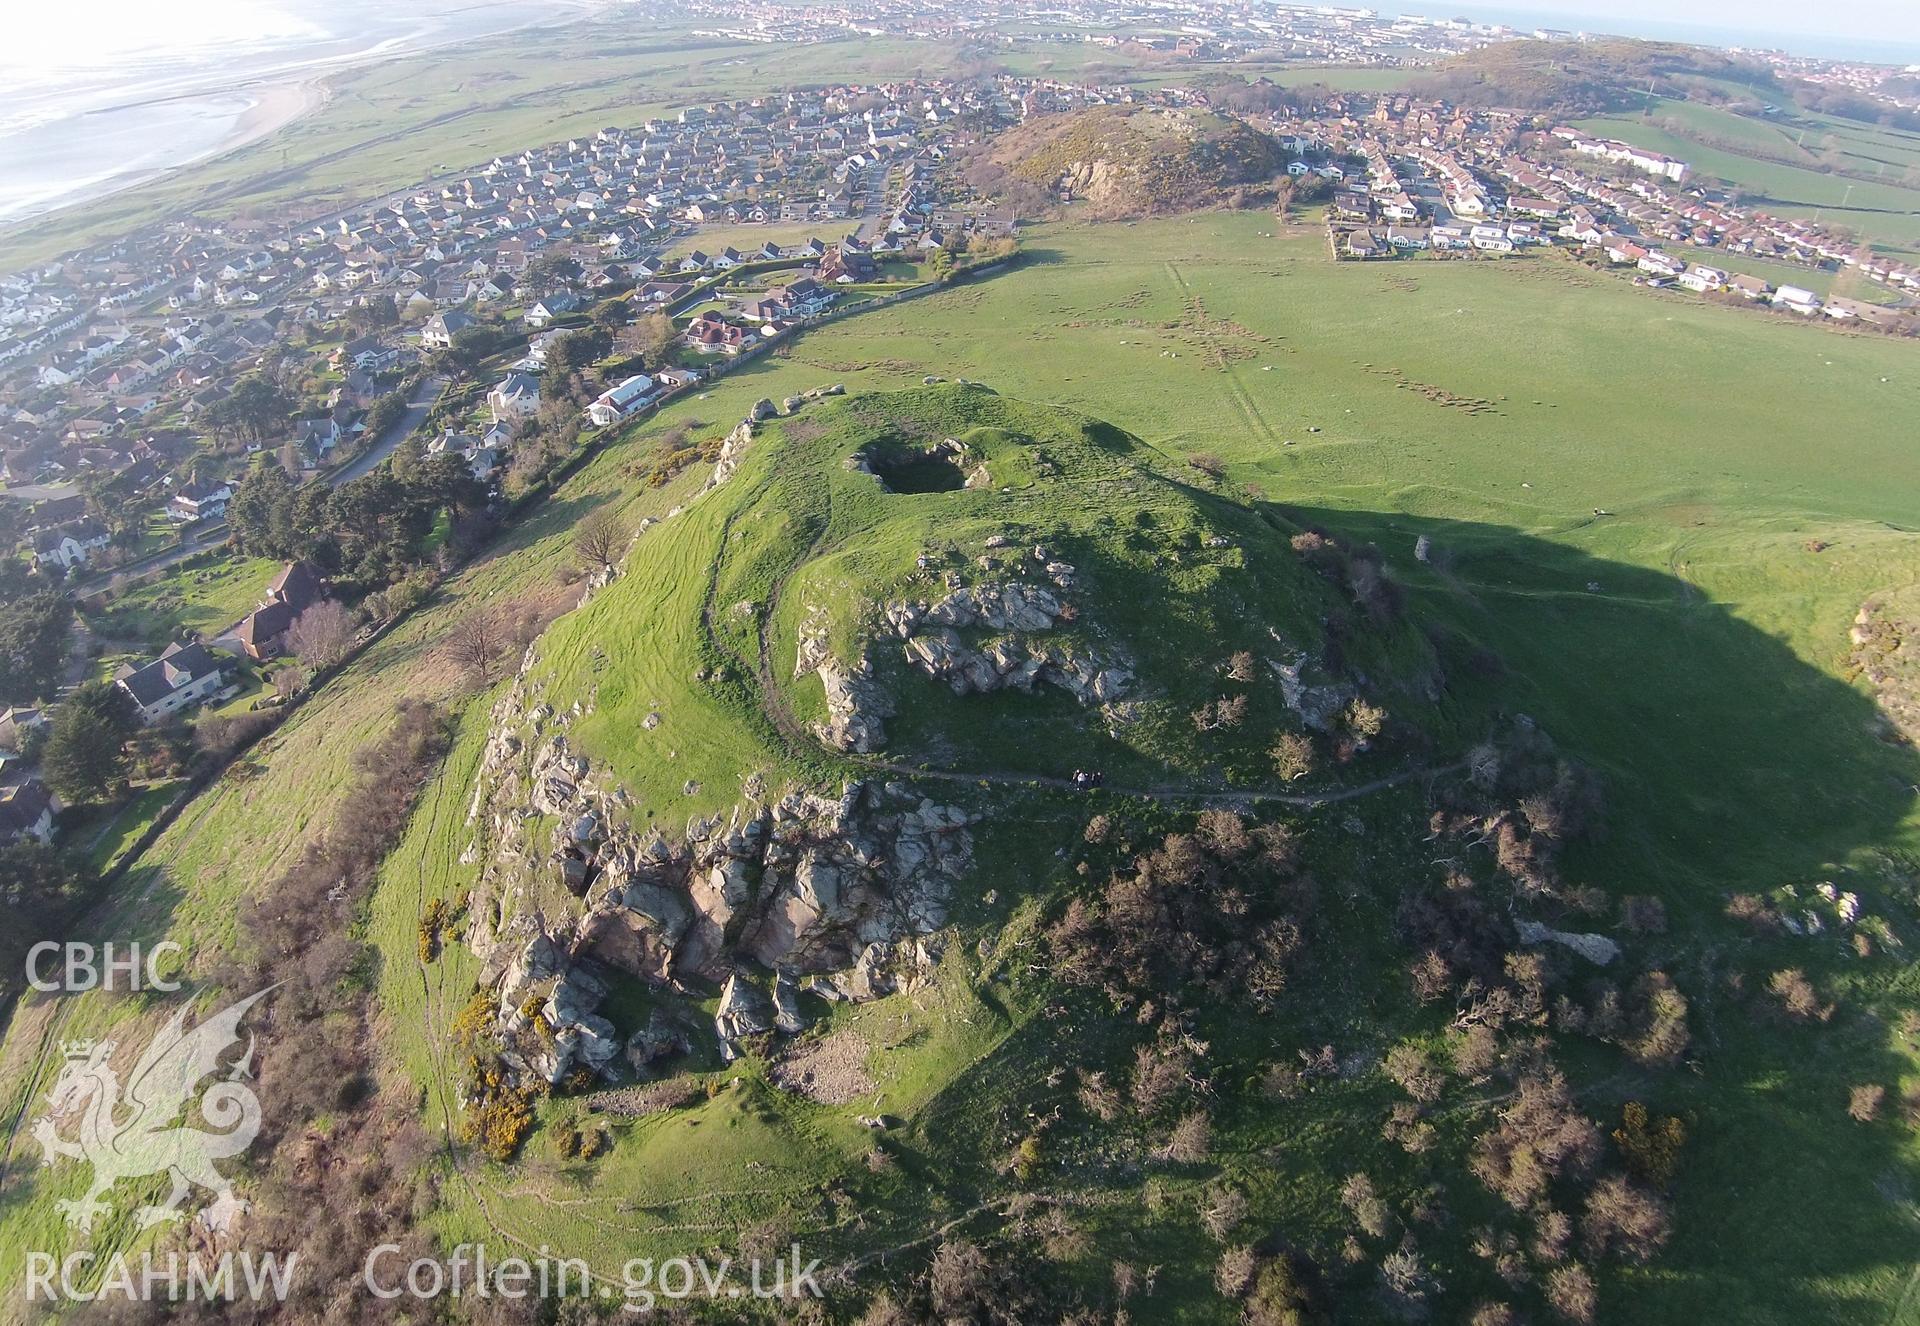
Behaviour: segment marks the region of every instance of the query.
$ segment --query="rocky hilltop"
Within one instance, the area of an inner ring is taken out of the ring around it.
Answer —
[[[1139,106],[1109,106],[1038,119],[1000,136],[994,145],[995,160],[1014,175],[1047,189],[1063,201],[1084,200],[1103,216],[1144,216],[1191,209],[1221,201],[1235,187],[1267,183],[1286,167],[1275,141],[1237,120],[1199,111]]]
[[[722,817],[695,819],[679,837],[633,827],[630,796],[574,748],[567,729],[583,712],[556,712],[523,677],[497,702],[468,817],[473,834],[466,856],[483,870],[469,903],[468,944],[484,958],[508,1034],[522,1032],[536,1012],[555,1035],[526,1061],[544,1080],[557,1081],[578,1066],[606,1071],[621,1053],[610,1023],[594,1013],[607,988],[600,970],[623,972],[659,988],[684,991],[690,979],[726,987],[717,1031],[730,1052],[739,1036],[776,1027],[752,1015],[760,986],[770,985],[782,1030],[800,1029],[794,993],[803,986],[832,1001],[869,999],[916,980],[935,956],[926,940],[946,924],[949,889],[971,864],[973,815],[933,801],[899,782],[850,781],[837,799],[795,788],[751,797]],[[627,1048],[643,1060],[656,1033],[642,1028]]]

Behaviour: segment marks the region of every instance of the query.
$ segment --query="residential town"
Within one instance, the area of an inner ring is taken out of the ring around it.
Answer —
[[[1368,259],[1427,253],[1509,254],[1559,244],[1636,271],[1645,285],[1732,296],[1801,314],[1910,333],[1915,312],[1905,301],[1920,293],[1920,268],[1877,253],[1849,234],[1807,219],[1780,217],[1690,182],[1690,163],[1630,143],[1594,136],[1561,123],[1543,127],[1523,112],[1468,110],[1398,95],[1336,98],[1308,115],[1277,117],[1264,125],[1307,157],[1331,152],[1338,160],[1325,169],[1339,185],[1328,213],[1329,240],[1340,257]],[[1796,270],[1814,274],[1848,272],[1889,292],[1885,303],[1817,294],[1793,282]],[[1769,276],[1738,270],[1748,260]]]
[[[183,219],[0,281],[0,528],[38,575],[96,607],[110,602],[120,579],[165,572],[229,541],[231,511],[248,477],[276,464],[298,488],[340,491],[407,446],[479,495],[447,500],[497,506],[529,487],[581,430],[616,429],[815,322],[898,296],[973,260],[1010,253],[1017,210],[968,186],[959,155],[998,131],[1034,118],[1104,104],[1214,105],[1204,87],[1105,86],[1004,76],[834,86],[703,106],[494,159],[335,214],[221,225]],[[1891,261],[1831,226],[1777,216],[1697,182],[1687,161],[1520,111],[1469,108],[1400,93],[1333,93],[1237,114],[1277,143],[1288,178],[1330,192],[1325,225],[1334,258],[1502,257],[1561,247],[1645,285],[1910,334],[1920,269]],[[171,722],[258,685],[302,611],[329,598],[324,575],[292,546],[255,610],[214,638],[175,639],[120,667],[114,678],[144,724]],[[1357,59],[1376,37],[1406,46],[1409,31],[1458,47],[1498,33],[1336,11],[1278,11],[1293,40],[1356,41],[1312,50]],[[1885,303],[1814,292],[1815,276],[1849,271],[1889,292]],[[40,825],[41,792],[26,791],[6,822]],[[408,573],[405,558],[357,581],[361,594]],[[780,32],[821,21],[739,12]],[[1226,51],[1237,28],[1198,34]]]
[[[1010,221],[990,208],[942,194],[944,147],[959,122],[988,126],[1020,117],[1033,88],[1011,84],[986,91],[935,82],[845,87],[687,109],[676,116],[494,159],[475,170],[280,231],[180,221],[0,282],[0,474],[32,560],[42,571],[68,573],[134,559],[189,528],[218,523],[246,458],[271,450],[313,476],[383,439],[381,398],[411,391],[469,328],[511,328],[525,335],[522,356],[486,396],[486,447],[469,449],[483,478],[540,406],[538,377],[547,347],[611,298],[632,318],[656,311],[674,318],[711,300],[715,286],[766,269],[779,276],[678,326],[679,350],[647,366],[648,391],[630,373],[585,411],[601,427],[696,379],[705,358],[735,355],[827,310],[846,288],[906,277],[928,255],[1011,233]],[[294,356],[325,360],[289,388],[294,399],[262,421],[235,412],[235,389],[265,368],[285,375]],[[736,235],[817,227],[811,239],[691,245],[704,231]],[[78,484],[106,488],[118,529],[87,515]]]

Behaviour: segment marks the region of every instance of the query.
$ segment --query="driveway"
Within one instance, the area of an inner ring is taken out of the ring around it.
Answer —
[[[399,444],[419,428],[447,385],[445,378],[429,377],[418,384],[413,399],[408,402],[406,411],[386,433],[372,444],[363,454],[334,473],[327,481],[338,487],[368,474],[392,454]]]

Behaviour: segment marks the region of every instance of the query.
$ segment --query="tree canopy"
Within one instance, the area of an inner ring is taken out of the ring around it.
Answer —
[[[293,401],[286,391],[270,377],[255,373],[241,379],[229,396],[208,408],[205,415],[208,424],[216,433],[256,442],[276,436],[287,429],[293,409]]]
[[[57,687],[68,647],[72,608],[64,596],[53,590],[43,590],[0,606],[0,702],[25,703],[48,698]]]
[[[43,772],[49,786],[70,804],[102,801],[124,781],[127,764],[123,751],[123,739],[110,723],[87,709],[70,710],[62,708],[43,757]]]

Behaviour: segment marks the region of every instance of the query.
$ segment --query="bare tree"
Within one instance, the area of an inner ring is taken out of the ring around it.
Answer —
[[[449,658],[483,684],[491,680],[493,666],[505,642],[497,623],[484,611],[475,611],[455,623],[445,638],[444,647]]]
[[[616,343],[621,350],[650,364],[657,364],[674,339],[675,331],[671,321],[665,314],[655,313],[642,316],[616,334]]]
[[[602,506],[583,518],[574,529],[574,544],[576,553],[582,563],[591,571],[614,566],[624,551],[628,540],[624,522],[610,507]]]
[[[1877,1084],[1855,1085],[1850,1092],[1848,1114],[1857,1122],[1868,1123],[1877,1118],[1886,1093],[1884,1087]]]
[[[1211,1122],[1205,1111],[1195,1111],[1182,1117],[1175,1126],[1160,1154],[1162,1158],[1183,1164],[1194,1164],[1205,1160],[1211,1149]]]
[[[355,617],[340,601],[328,599],[311,605],[296,618],[286,632],[287,650],[313,669],[324,669],[338,662],[345,654],[354,637]]]
[[[1276,774],[1285,781],[1294,781],[1311,773],[1315,763],[1315,754],[1311,739],[1300,732],[1284,732],[1277,740],[1270,753]]]
[[[273,682],[276,692],[283,701],[291,699],[306,685],[305,671],[296,665],[288,664],[277,669],[273,676]]]

